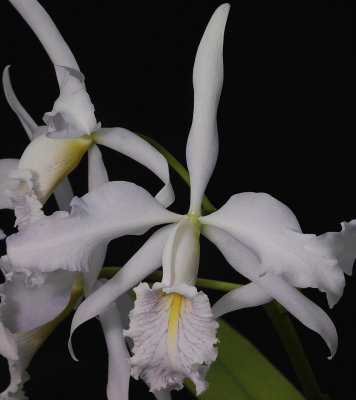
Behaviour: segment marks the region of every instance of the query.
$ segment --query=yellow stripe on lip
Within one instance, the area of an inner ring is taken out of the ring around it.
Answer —
[[[172,294],[167,295],[171,297],[171,307],[168,324],[168,330],[167,334],[168,348],[169,357],[172,363],[172,364],[176,364],[175,363],[177,352],[176,350],[177,348],[178,331],[180,315],[182,305],[184,304],[186,299],[181,295],[177,293],[172,293]]]

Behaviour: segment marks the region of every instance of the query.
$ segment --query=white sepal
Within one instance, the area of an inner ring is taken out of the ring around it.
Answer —
[[[190,176],[191,190],[191,198],[190,211],[200,215],[201,203],[203,195],[216,163],[218,152],[217,111],[223,82],[223,51],[224,31],[230,7],[229,4],[222,4],[213,14],[207,26],[197,51],[193,72],[194,100],[194,111],[192,124],[188,139],[186,153],[187,163]]]
[[[79,71],[79,67],[71,51],[50,17],[43,7],[35,0],[10,0],[11,4],[15,7],[33,31],[45,49],[53,64],[57,65],[61,65],[75,69]]]
[[[21,104],[17,98],[12,87],[10,77],[9,70],[10,66],[8,64],[3,71],[2,81],[5,95],[7,101],[10,106],[17,116],[31,141],[33,137],[33,133],[36,129],[37,125],[32,118]]]

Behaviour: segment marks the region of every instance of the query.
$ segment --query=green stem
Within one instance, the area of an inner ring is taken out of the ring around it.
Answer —
[[[287,311],[277,301],[273,301],[263,306],[280,338],[295,371],[305,396],[307,400],[321,400],[324,398],[320,391],[319,387],[309,362],[306,356],[301,343]]]
[[[320,391],[319,387],[301,343],[296,332],[292,322],[286,310],[279,304],[275,300],[264,307],[275,328],[279,336],[292,364],[305,395],[307,400],[321,400],[324,398]],[[169,152],[161,145],[151,138],[144,135],[139,135],[154,147],[166,158],[169,165],[174,169],[187,185],[190,185],[189,173],[185,167]],[[215,212],[216,208],[205,195],[201,206],[206,215]]]

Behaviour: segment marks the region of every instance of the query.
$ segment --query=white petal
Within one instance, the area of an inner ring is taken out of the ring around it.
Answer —
[[[16,96],[12,87],[10,77],[9,70],[10,66],[6,66],[3,72],[2,79],[5,96],[8,103],[17,116],[26,132],[30,140],[32,139],[33,133],[37,126],[37,125],[32,118],[24,108],[19,101]]]
[[[19,169],[29,170],[32,174],[34,179],[34,185],[35,193],[42,204],[46,203],[45,202],[56,187],[72,170],[76,168],[82,157],[91,145],[91,140],[86,138],[57,140],[49,138],[45,135],[41,135],[32,141],[23,153],[18,166]]]
[[[174,199],[174,193],[170,181],[168,164],[164,156],[146,141],[139,136],[132,132],[123,128],[105,128],[94,134],[94,140],[99,144],[101,144],[113,149],[135,160],[145,166],[161,179],[165,185],[163,189],[156,195],[157,200],[166,207],[173,203]]]
[[[338,263],[346,274],[351,275],[356,255],[356,219],[349,222],[344,222],[341,224],[342,228],[340,232],[329,232],[319,236],[315,237],[313,241],[308,245],[307,249],[311,251],[315,251],[319,253],[326,254],[333,258],[337,259]]]
[[[203,195],[216,163],[218,152],[218,140],[217,123],[216,118],[219,100],[223,82],[223,50],[224,30],[230,7],[228,4],[222,4],[215,12],[211,18],[205,31],[198,49],[195,61],[193,73],[194,99],[194,111],[192,124],[188,139],[186,154],[188,169],[190,174],[191,190],[191,200],[190,211],[200,215],[201,203]]]
[[[84,84],[84,77],[77,71],[71,69],[56,65],[56,72],[60,88],[60,94],[58,98],[55,102],[52,111],[45,114],[43,120],[49,128],[50,137],[57,138],[76,138],[86,134],[90,134],[99,128],[94,113],[94,107],[86,90]]]
[[[71,336],[75,329],[88,320],[100,314],[106,310],[108,306],[124,293],[136,285],[148,275],[157,269],[162,265],[162,256],[164,245],[173,227],[169,226],[160,229],[152,235],[152,236],[125,265],[119,272],[102,287],[98,289],[86,298],[84,302],[80,304],[72,320]],[[69,347],[74,359],[73,351],[69,342]]]
[[[208,216],[200,218],[201,223],[217,227],[229,233],[254,252],[261,259],[261,266],[258,272],[262,274],[266,272],[282,276],[296,287],[311,287],[316,288],[327,293],[329,304],[333,305],[342,294],[345,282],[343,273],[335,258],[331,257],[327,251],[321,252],[309,251],[307,247],[315,242],[315,235],[301,233],[300,227],[296,218],[290,209],[269,195],[262,193],[242,193],[234,196],[219,210]]]
[[[276,276],[266,272],[262,277],[258,272],[258,258],[246,247],[227,233],[219,229],[209,227],[202,230],[203,234],[217,246],[230,265],[243,275],[259,286],[267,293],[285,307],[288,311],[302,322],[306,326],[312,330],[320,334],[329,347],[332,357],[335,353],[337,348],[337,333],[334,325],[326,313],[319,307],[287,282],[280,276]]]
[[[188,217],[184,217],[176,226],[167,241],[163,254],[163,274],[162,283],[166,286],[173,286],[182,283],[189,285],[195,285],[196,279],[198,274],[200,254],[200,241],[199,243],[200,232],[199,228],[190,223]]]
[[[217,318],[227,313],[241,309],[251,307],[253,307],[265,304],[272,300],[271,296],[254,283],[250,283],[238,288],[230,291],[223,296],[213,305],[212,310],[214,317]]]
[[[128,400],[130,373],[128,361],[129,357],[130,357],[123,334],[123,327],[118,306],[118,304],[113,303],[106,311],[100,314],[99,318],[104,334],[108,352],[108,375],[107,394],[108,400]],[[101,281],[97,286],[97,288],[101,286]]]
[[[6,189],[7,185],[7,181],[9,177],[11,171],[17,168],[19,160],[15,159],[0,159],[0,209],[6,209],[4,208],[12,209],[13,207],[12,203],[10,198],[4,194],[4,190]]]
[[[107,171],[103,162],[102,155],[100,149],[94,143],[89,150],[88,155],[88,187],[90,191],[103,184],[109,181]]]
[[[60,268],[75,271],[89,271],[91,259],[98,246],[104,245],[114,238],[126,235],[137,235],[142,234],[155,225],[175,222],[182,217],[165,209],[145,190],[134,184],[126,182],[109,182],[90,192],[81,198],[74,198],[72,202],[72,211],[70,215],[65,212],[57,212],[50,216],[46,216],[37,222],[33,223],[18,233],[7,238],[7,246],[8,256],[13,266],[18,269],[22,268],[48,272]]]
[[[136,380],[140,377],[146,381],[151,391],[158,391],[163,389],[178,390],[183,387],[183,381],[187,376],[195,383],[198,396],[208,388],[205,376],[209,366],[217,358],[217,350],[213,345],[217,343],[216,334],[218,325],[212,314],[208,298],[203,292],[198,292],[194,286],[181,285],[171,288],[163,288],[163,284],[157,283],[150,289],[147,283],[141,283],[135,290],[136,296],[135,307],[130,313],[130,328],[123,333],[134,340],[133,356],[130,360],[131,374]]]
[[[63,211],[70,211],[70,203],[72,199],[74,196],[73,192],[72,187],[68,178],[66,176],[62,181],[56,188],[54,191],[54,196],[60,210]]]
[[[72,53],[48,14],[40,4],[35,0],[9,0],[25,20],[34,32],[50,57],[53,64],[57,65],[61,65],[79,70],[79,67]]]

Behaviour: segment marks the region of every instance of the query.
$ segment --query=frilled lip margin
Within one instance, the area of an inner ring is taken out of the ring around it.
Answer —
[[[216,336],[218,325],[212,313],[208,297],[201,291],[192,286],[181,284],[171,287],[166,287],[161,283],[155,283],[151,289],[147,283],[140,283],[134,290],[136,294],[135,308],[130,312],[130,328],[124,331],[124,335],[133,339],[134,345],[132,350],[134,355],[130,359],[131,374],[135,379],[142,378],[153,391],[180,389],[183,387],[183,380],[187,377],[191,379],[196,386],[197,396],[205,391],[208,387],[205,377],[211,363],[215,361],[217,356],[217,348],[213,346],[219,342]]]

